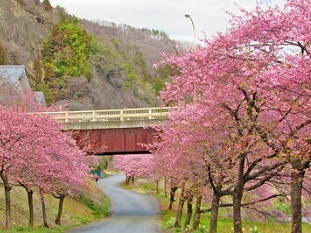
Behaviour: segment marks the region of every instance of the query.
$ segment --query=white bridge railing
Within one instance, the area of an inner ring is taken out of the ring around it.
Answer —
[[[100,110],[76,111],[47,112],[44,114],[49,114],[55,119],[63,123],[71,123],[96,122],[119,121],[132,121],[137,120],[135,121],[150,120],[163,120],[167,119],[169,112],[176,108],[166,107],[161,107],[159,108],[148,108],[126,109],[122,109]]]

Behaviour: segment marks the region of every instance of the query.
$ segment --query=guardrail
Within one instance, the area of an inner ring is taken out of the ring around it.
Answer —
[[[148,120],[163,120],[167,119],[169,112],[178,108],[166,107],[161,107],[159,108],[148,108],[126,109],[122,109],[100,110],[76,111],[47,112],[44,112],[44,114],[49,114],[55,119],[62,123],[96,122],[119,121],[130,121],[137,120],[135,121]]]

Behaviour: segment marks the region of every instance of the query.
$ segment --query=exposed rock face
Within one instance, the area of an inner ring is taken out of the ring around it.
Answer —
[[[6,49],[7,53],[7,57],[6,64],[21,64],[26,65],[29,69],[31,66],[32,60],[37,56],[41,45],[47,36],[50,29],[49,28],[47,23],[43,24],[38,22],[39,18],[43,18],[35,8],[31,9],[15,0],[5,0],[1,1],[0,12],[0,39],[2,46]]]

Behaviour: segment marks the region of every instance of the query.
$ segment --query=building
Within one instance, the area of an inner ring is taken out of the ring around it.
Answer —
[[[36,101],[44,105],[45,105],[45,100],[44,93],[42,92],[33,92],[30,85],[27,70],[25,66],[23,65],[1,65],[0,68],[0,86],[2,87],[0,91],[1,91],[0,95],[12,96],[20,96],[27,93],[31,93],[32,92]]]

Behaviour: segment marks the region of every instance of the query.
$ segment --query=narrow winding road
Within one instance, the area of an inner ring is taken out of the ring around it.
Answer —
[[[104,193],[108,195],[112,202],[112,216],[98,223],[90,225],[86,227],[71,231],[69,233],[161,233],[160,210],[157,200],[150,196],[136,193],[132,191],[121,188],[120,183],[125,180],[125,175],[114,175],[99,180],[97,183],[102,189]]]

